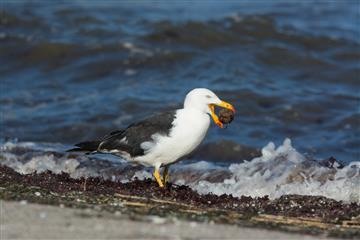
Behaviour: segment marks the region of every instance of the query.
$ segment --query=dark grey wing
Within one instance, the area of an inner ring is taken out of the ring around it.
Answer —
[[[134,124],[132,124],[125,129],[114,132],[106,136],[104,140],[100,144],[98,150],[101,152],[116,152],[116,151],[129,153],[131,157],[134,157],[144,155],[144,149],[141,148],[141,144],[144,142],[153,141],[152,136],[155,134],[168,135],[173,127],[173,122],[175,118],[176,111],[172,111],[170,112],[166,112],[156,115]]]

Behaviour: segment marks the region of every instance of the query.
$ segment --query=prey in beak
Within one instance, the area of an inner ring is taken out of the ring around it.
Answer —
[[[235,113],[235,109],[231,104],[224,101],[219,102],[221,103],[215,104],[210,104],[208,105],[210,109],[211,114],[210,114],[212,118],[216,125],[217,125],[221,128],[225,127],[224,126],[224,124],[220,121],[218,116],[216,115],[215,110],[215,106],[217,106],[230,110],[234,113]]]

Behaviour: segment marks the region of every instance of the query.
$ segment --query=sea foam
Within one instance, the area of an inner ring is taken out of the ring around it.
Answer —
[[[272,200],[286,194],[319,195],[348,202],[360,202],[360,161],[355,161],[343,167],[335,162],[332,166],[325,166],[314,160],[306,158],[293,147],[290,139],[285,139],[282,145],[277,147],[271,142],[262,149],[262,156],[240,163],[234,163],[226,165],[221,165],[204,161],[184,161],[171,166],[171,181],[176,184],[185,184],[202,194],[212,193],[217,195],[228,194],[235,196],[245,195],[254,197],[268,195]],[[141,179],[150,178],[152,169],[138,166],[133,166],[120,159],[111,158],[107,155],[86,155],[63,152],[68,147],[60,144],[21,142],[3,142],[0,148],[0,164],[8,166],[20,173],[25,174],[49,170],[55,173],[65,172],[76,178],[81,177],[98,176],[115,181],[127,182],[136,178]]]
[[[211,192],[218,195],[225,194],[231,194],[235,196],[247,195],[252,197],[268,195],[272,199],[277,198],[285,194],[316,195],[320,195],[338,200],[342,200],[352,202],[360,202],[360,162],[352,162],[348,165],[341,168],[335,164],[332,168],[321,166],[318,161],[309,160],[299,153],[292,147],[290,139],[286,139],[282,145],[276,148],[272,141],[262,149],[262,156],[239,164],[231,164],[227,169],[230,173],[229,177],[220,182],[211,182],[204,180],[194,183],[190,182],[186,183],[202,194]]]

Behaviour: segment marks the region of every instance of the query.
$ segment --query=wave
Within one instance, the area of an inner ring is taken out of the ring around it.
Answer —
[[[290,139],[286,139],[282,145],[276,148],[274,144],[270,143],[262,149],[262,156],[240,164],[232,164],[225,170],[229,172],[229,176],[220,182],[212,182],[205,180],[201,180],[195,183],[184,181],[200,193],[207,193],[211,192],[218,195],[225,194],[231,194],[235,196],[248,195],[254,197],[268,195],[273,199],[286,194],[315,195],[325,196],[330,198],[352,202],[360,202],[360,193],[359,189],[360,183],[360,162],[351,162],[347,167],[333,161],[333,165],[324,166],[319,162],[307,159],[292,147]]]
[[[175,22],[167,20],[153,23],[153,31],[144,35],[144,40],[157,43],[170,44],[177,43],[190,45],[205,48],[235,44],[252,44],[270,40],[275,42],[288,44],[309,50],[320,51],[326,50],[330,48],[341,48],[346,43],[354,46],[358,46],[357,42],[350,39],[338,38],[324,34],[317,34],[302,31],[302,30],[290,25],[286,25],[282,26],[276,16],[271,14],[262,14],[258,15],[239,15],[227,17],[222,19],[207,21],[197,21]]]
[[[218,164],[201,160],[183,161],[171,167],[171,181],[176,184],[185,184],[202,194],[211,193],[218,195],[229,194],[238,197],[244,195],[255,197],[268,195],[272,200],[286,194],[317,195],[348,202],[360,202],[360,161],[355,161],[345,166],[332,159],[324,163],[307,158],[298,152],[291,144],[291,139],[285,139],[282,145],[277,147],[271,142],[262,148],[260,156],[249,161],[245,160],[241,163],[225,164]],[[51,171],[55,173],[67,172],[74,178],[93,176],[98,176],[115,181],[127,182],[136,179],[151,178],[151,170],[140,166],[133,166],[120,159],[106,155],[83,155],[64,152],[67,146],[60,144],[8,141],[1,143],[0,164],[8,166],[20,173],[25,174],[35,172]]]

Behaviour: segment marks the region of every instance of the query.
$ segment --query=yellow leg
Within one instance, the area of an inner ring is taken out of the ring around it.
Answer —
[[[163,176],[163,181],[165,185],[169,180],[170,179],[169,174],[169,170],[168,172],[169,168],[170,167],[166,166],[164,167]]]
[[[160,188],[161,186],[161,188],[164,187],[164,185],[161,179],[161,177],[159,173],[158,169],[155,169],[153,175],[155,178]]]

